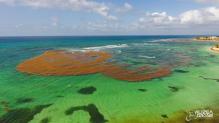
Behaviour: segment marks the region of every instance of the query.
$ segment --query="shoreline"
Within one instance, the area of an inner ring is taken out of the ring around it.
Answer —
[[[200,36],[198,37],[194,37],[193,40],[200,41],[214,41],[215,42],[219,41],[219,37],[217,36]]]
[[[219,48],[213,47],[210,48],[211,51],[218,52],[219,54]]]

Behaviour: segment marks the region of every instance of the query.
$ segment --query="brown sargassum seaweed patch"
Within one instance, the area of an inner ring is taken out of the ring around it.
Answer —
[[[59,50],[50,50],[52,51],[47,51],[41,55],[27,60],[17,66],[17,70],[24,73],[35,74],[47,76],[51,76],[53,75],[57,76],[78,75],[92,74],[97,73],[101,73],[107,76],[111,77],[115,79],[133,82],[137,82],[141,81],[148,80],[155,78],[163,77],[169,75],[171,72],[170,68],[165,67],[159,68],[151,68],[150,66],[146,66],[134,69],[129,69],[124,66],[126,65],[121,65],[116,63],[110,62],[109,61],[112,57],[112,55],[106,52],[100,51],[75,52],[70,52]]]

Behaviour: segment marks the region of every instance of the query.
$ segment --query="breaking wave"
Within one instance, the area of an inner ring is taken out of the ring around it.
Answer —
[[[62,48],[62,50],[65,50],[70,52],[74,52],[78,51],[82,52],[91,51],[98,51],[107,49],[122,48],[130,47],[126,44],[119,44],[117,45],[108,45],[102,46],[92,47],[78,48]]]
[[[124,48],[129,46],[126,44],[119,44],[117,45],[107,45],[103,46],[91,47],[84,48],[82,49],[89,50],[98,50],[109,49],[120,48]]]
[[[140,55],[137,57],[150,59],[155,59],[157,57],[153,56],[148,56]]]

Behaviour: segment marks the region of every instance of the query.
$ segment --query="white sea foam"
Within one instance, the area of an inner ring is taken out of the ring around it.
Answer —
[[[161,45],[158,43],[143,43],[143,45]]]
[[[170,38],[168,39],[161,39],[149,41],[147,41],[153,43],[160,42],[192,42],[193,40],[189,38]]]
[[[155,59],[157,57],[153,56],[149,56],[139,55],[138,57],[150,59]]]
[[[118,45],[107,45],[103,46],[93,47],[79,48],[61,48],[61,50],[65,50],[69,52],[81,52],[94,51],[98,51],[106,49],[122,48],[125,48],[129,46],[126,44],[120,44]]]
[[[124,48],[129,46],[126,44],[120,44],[118,45],[108,45],[95,47],[91,47],[83,48],[85,50],[98,50],[96,51],[100,50],[109,49],[120,48]]]
[[[76,49],[72,48],[61,48],[61,50],[64,50],[70,52],[87,52],[89,50],[78,49],[74,48]]]
[[[159,43],[132,43],[133,46],[147,46],[160,45]]]
[[[160,39],[156,40],[148,41],[149,42],[169,42],[175,40],[173,39]]]

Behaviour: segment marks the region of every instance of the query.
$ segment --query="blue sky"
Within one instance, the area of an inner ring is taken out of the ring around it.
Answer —
[[[12,36],[53,35],[169,35],[206,34],[219,35],[219,0],[134,0],[62,0],[0,0],[0,36]]]

